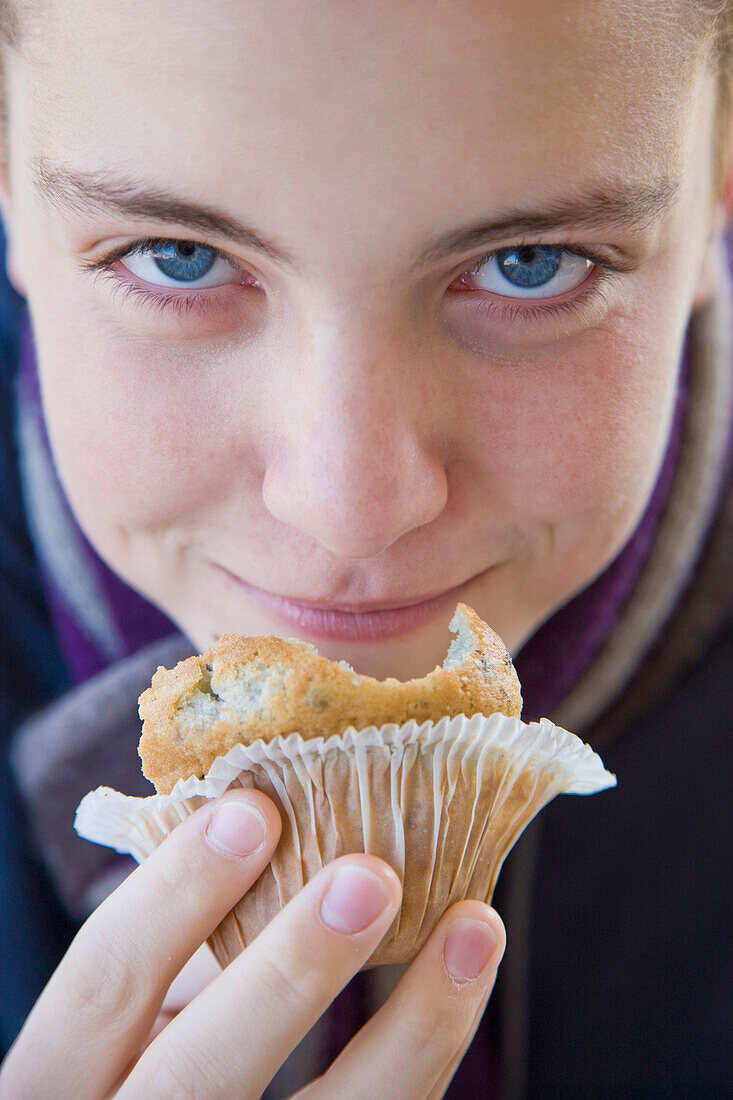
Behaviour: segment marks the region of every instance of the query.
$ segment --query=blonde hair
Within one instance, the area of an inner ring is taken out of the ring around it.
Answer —
[[[714,137],[713,191],[716,200],[721,196],[728,184],[731,171],[731,157],[733,142],[733,0],[720,0],[709,14],[710,24],[707,30],[713,62],[717,71],[717,102]],[[709,9],[714,5],[708,4]]]

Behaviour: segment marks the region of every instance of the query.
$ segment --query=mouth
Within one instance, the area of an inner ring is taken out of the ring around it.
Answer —
[[[465,589],[485,573],[478,574],[460,585],[436,594],[422,597],[335,604],[327,601],[314,601],[303,598],[278,595],[252,585],[223,567],[217,566],[220,571],[257,603],[266,608],[284,623],[313,638],[353,641],[375,641],[409,633],[452,607],[460,600]]]

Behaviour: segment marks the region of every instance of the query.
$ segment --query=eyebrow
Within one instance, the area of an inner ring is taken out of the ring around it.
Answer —
[[[610,183],[601,191],[590,191],[544,204],[535,209],[510,211],[501,218],[455,230],[437,237],[418,257],[418,266],[424,266],[446,258],[456,252],[470,249],[496,240],[575,229],[638,229],[646,227],[668,210],[679,192],[679,182],[664,177],[651,184]]]
[[[186,200],[158,187],[143,187],[124,177],[112,177],[105,173],[74,172],[66,168],[53,166],[44,158],[37,158],[32,165],[33,183],[39,196],[57,209],[83,213],[91,207],[133,218],[184,225],[203,234],[225,237],[240,245],[265,254],[282,264],[296,268],[295,258],[284,249],[225,213],[207,205]]]
[[[544,204],[534,209],[509,211],[500,218],[458,228],[433,238],[413,263],[415,269],[423,268],[461,252],[489,244],[496,240],[571,229],[644,228],[668,210],[679,192],[679,182],[663,176],[651,183],[608,182],[602,190],[591,190]],[[98,172],[78,172],[50,164],[45,158],[36,158],[32,165],[34,185],[40,197],[57,209],[84,213],[90,206],[133,218],[182,225],[206,235],[223,237],[296,270],[298,265],[294,256],[281,246],[229,215],[206,204],[192,202],[158,187],[142,186],[125,177]]]

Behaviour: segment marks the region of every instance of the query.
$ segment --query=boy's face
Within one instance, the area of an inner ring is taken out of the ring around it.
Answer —
[[[665,449],[686,322],[703,289],[703,264],[709,231],[713,81],[688,64],[656,7],[590,0],[423,3],[214,0],[200,4],[54,0],[10,65],[10,182],[6,207],[13,277],[30,298],[47,418],[61,477],[82,527],[114,569],[171,615],[201,648],[224,630],[301,637],[375,675],[424,674],[446,653],[447,623],[457,598],[471,603],[515,650],[544,619],[601,571],[629,538],[648,500]],[[102,276],[92,266],[124,252]]]

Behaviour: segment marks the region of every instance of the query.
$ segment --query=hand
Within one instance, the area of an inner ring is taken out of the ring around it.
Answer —
[[[346,855],[327,866],[300,892],[248,947],[151,1040],[151,1031],[169,987],[188,959],[259,876],[272,856],[281,832],[277,807],[259,791],[233,791],[194,813],[96,910],[81,929],[37,1003],[0,1070],[0,1096],[5,1100],[35,1100],[63,1096],[86,1100],[189,1097],[205,1100],[259,1097],[287,1056],[375,949],[398,911],[402,889],[394,871],[374,856]],[[388,1001],[355,1037],[325,1075],[302,1090],[300,1096],[431,1100],[442,1096],[476,1028],[492,986],[504,943],[503,927],[496,913],[478,902],[462,902],[446,913]]]

